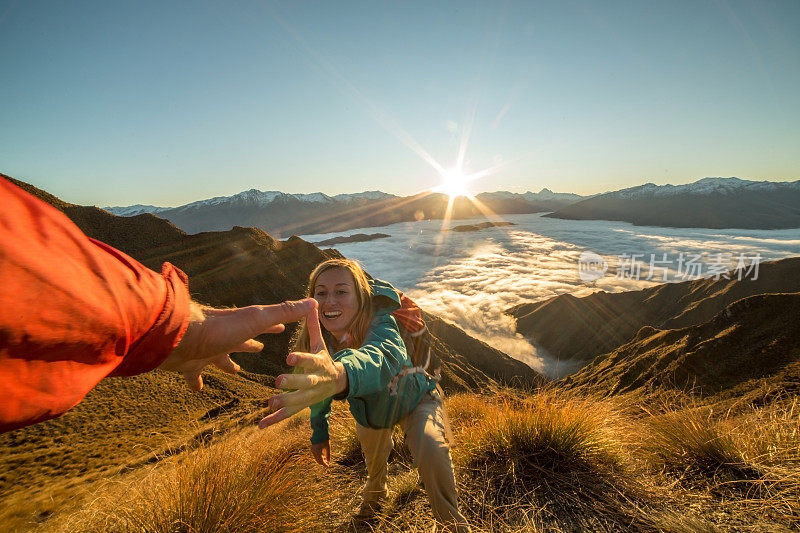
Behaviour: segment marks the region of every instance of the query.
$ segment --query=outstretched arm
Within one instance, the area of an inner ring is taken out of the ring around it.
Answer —
[[[251,338],[261,333],[282,331],[284,322],[295,321],[309,312],[311,301],[228,310],[216,310],[191,302],[185,274],[166,262],[158,274],[117,249],[86,236],[65,214],[0,177],[0,356],[0,433],[59,416],[77,404],[103,377],[141,374],[157,368],[181,371],[193,389],[202,387],[201,370],[210,363],[230,372],[238,370],[227,354],[233,351],[259,351],[262,346]]]
[[[306,323],[309,333],[311,353],[294,352],[287,355],[287,364],[304,369],[304,374],[281,374],[276,380],[276,386],[283,389],[295,389],[290,392],[271,397],[268,403],[274,412],[260,421],[258,426],[262,429],[287,418],[307,407],[327,399],[346,390],[348,383],[347,374],[342,363],[334,362],[328,352],[323,339],[319,322],[316,301],[314,301],[313,307],[307,317]]]
[[[233,352],[260,352],[264,345],[253,338],[264,333],[281,333],[284,329],[284,323],[294,322],[306,316],[317,304],[312,298],[299,301],[291,301],[273,305],[257,305],[235,309],[214,309],[191,302],[191,316],[187,331],[176,348],[172,351],[158,368],[181,372],[192,390],[200,390],[203,385],[201,372],[205,366],[212,364],[229,373],[237,373],[240,367],[230,359],[229,354]]]

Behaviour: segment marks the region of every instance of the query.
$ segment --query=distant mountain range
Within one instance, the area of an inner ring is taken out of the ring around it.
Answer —
[[[497,214],[549,213],[546,217],[580,220],[613,220],[653,226],[757,229],[779,229],[800,227],[800,180],[793,182],[752,181],[735,178],[710,177],[685,185],[656,185],[652,183],[591,196],[554,192],[546,188],[538,192],[515,193],[504,191],[480,193],[476,197],[485,210],[463,197],[456,198],[450,216],[454,219],[482,217],[487,210]],[[330,196],[323,193],[297,194],[252,189],[231,196],[211,198],[176,207],[161,207],[140,204],[104,208],[111,213],[122,216],[133,216],[145,213],[155,214],[170,221],[189,233],[226,230],[236,226],[258,227],[277,237],[299,234],[327,233],[358,228],[381,226],[407,221],[444,218],[449,197],[438,193],[401,197],[377,191]]]
[[[726,178],[715,177],[702,179],[691,184],[658,186],[652,183],[602,194],[573,203],[545,216],[555,218],[581,220],[610,220],[625,221],[637,225],[685,227],[761,229],[780,229],[800,227],[800,180],[793,182],[748,181],[734,177]]]
[[[192,208],[200,208],[223,205],[234,205],[266,207],[275,202],[290,202],[294,200],[304,203],[315,204],[331,204],[339,202],[347,202],[363,200],[380,200],[397,197],[380,191],[367,191],[362,193],[344,194],[329,196],[320,192],[308,194],[289,194],[278,191],[262,191],[255,189],[251,189],[232,196],[222,197],[216,197],[187,204],[175,208],[171,207],[160,207],[152,205],[137,204],[129,206],[116,206],[103,208],[111,213],[120,216],[133,216],[146,213],[157,214],[177,209]]]
[[[217,197],[176,207],[160,207],[149,205],[118,206],[104,208],[110,213],[122,216],[133,216],[148,213],[167,219],[185,231],[191,233],[226,230],[236,226],[258,227],[277,237],[285,237],[298,234],[326,233],[365,227],[383,226],[398,222],[426,219],[439,219],[444,217],[448,206],[448,196],[439,193],[400,197],[377,191],[329,196],[322,193],[296,194],[251,189],[228,197]],[[546,212],[554,211],[583,198],[575,194],[553,192],[543,188],[539,193],[527,192],[522,194],[503,191],[476,195],[476,199],[488,210],[498,214],[512,214]],[[483,210],[465,197],[455,198],[450,216],[455,219],[471,218],[483,216]]]

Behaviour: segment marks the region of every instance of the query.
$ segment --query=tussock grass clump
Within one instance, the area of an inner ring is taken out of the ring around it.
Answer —
[[[313,500],[318,487],[314,478],[308,475],[310,457],[306,452],[306,446],[288,439],[254,433],[248,437],[240,436],[225,439],[218,443],[201,447],[179,459],[168,459],[159,463],[145,476],[130,483],[121,482],[106,496],[96,499],[91,510],[74,517],[70,526],[85,531],[190,532],[194,533],[226,531],[296,531],[313,529],[319,505]]]
[[[345,467],[360,467],[365,470],[365,460],[355,428],[355,424],[340,424],[336,427],[335,434],[330,436],[339,449],[335,451],[339,459],[335,459],[337,463]]]
[[[722,504],[730,503],[740,511],[746,510],[771,519],[787,520],[796,526],[800,524],[800,403],[796,398],[786,402],[777,402],[766,407],[736,406],[738,412],[734,417],[730,410],[716,414],[712,408],[681,405],[670,406],[659,414],[653,414],[642,422],[642,450],[648,455],[651,466],[677,478],[684,487],[704,488]]]
[[[800,400],[797,397],[757,409],[735,420],[737,440],[743,456],[747,461],[756,465],[761,474],[758,480],[751,484],[754,488],[747,493],[741,502],[745,507],[759,511],[767,515],[787,520],[795,527],[800,527]]]
[[[753,461],[767,466],[790,465],[800,465],[800,397],[782,401],[760,408],[754,409],[737,420],[737,432],[741,437],[742,455]]]
[[[485,416],[480,424],[475,438],[463,443],[471,453],[473,462],[480,460],[493,465],[498,458],[511,458],[521,461],[537,471],[557,472],[592,463],[615,464],[619,462],[619,447],[607,431],[607,415],[600,410],[592,408],[584,402],[574,399],[562,400],[554,393],[542,393],[519,405],[498,408],[493,416]]]
[[[623,444],[618,438],[620,425],[616,414],[607,403],[578,398],[557,390],[538,393],[524,400],[499,405],[486,412],[486,406],[480,407],[483,417],[467,432],[462,432],[456,458],[461,473],[460,492],[466,511],[491,530],[521,527],[598,530],[620,528],[623,524],[641,529],[651,528],[639,507],[644,504],[635,483],[627,478],[622,467],[624,456]]]
[[[682,410],[669,410],[663,414],[652,417],[647,421],[644,444],[645,449],[660,460],[667,469],[692,474],[730,479],[752,479],[758,477],[758,473],[753,466],[747,464],[733,434],[718,421],[714,420],[709,411],[702,409],[684,409]]]

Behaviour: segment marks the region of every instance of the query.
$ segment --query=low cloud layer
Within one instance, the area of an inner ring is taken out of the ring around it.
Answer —
[[[453,322],[472,335],[551,376],[561,376],[576,370],[572,364],[558,361],[515,332],[515,321],[502,313],[509,307],[552,297],[566,292],[581,296],[601,289],[610,292],[644,288],[661,282],[661,272],[650,281],[645,280],[649,265],[643,264],[641,278],[615,276],[623,270],[620,255],[640,254],[646,264],[653,253],[661,260],[664,253],[671,262],[668,279],[676,278],[679,255],[700,254],[705,265],[715,261],[718,253],[734,262],[740,253],[749,259],[759,253],[762,261],[800,254],[800,230],[718,230],[635,227],[627,223],[600,221],[577,221],[543,218],[537,215],[511,215],[502,218],[517,225],[464,233],[442,231],[442,221],[403,223],[369,230],[390,234],[390,238],[369,242],[338,245],[337,249],[345,256],[359,260],[370,274],[390,282],[407,293],[425,309]],[[578,268],[579,255],[586,250],[599,254],[609,264],[607,273],[589,285],[580,279]],[[341,234],[306,236],[309,241],[360,232],[354,230]],[[458,225],[474,222],[459,220]]]

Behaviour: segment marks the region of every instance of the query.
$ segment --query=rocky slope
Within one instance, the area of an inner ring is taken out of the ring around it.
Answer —
[[[545,216],[555,218],[582,220],[611,220],[624,221],[639,225],[679,227],[769,229],[800,228],[800,181],[790,182],[757,182],[732,178],[706,178],[690,184],[677,186],[670,185],[658,186],[652,183],[599,195],[569,205]]]

